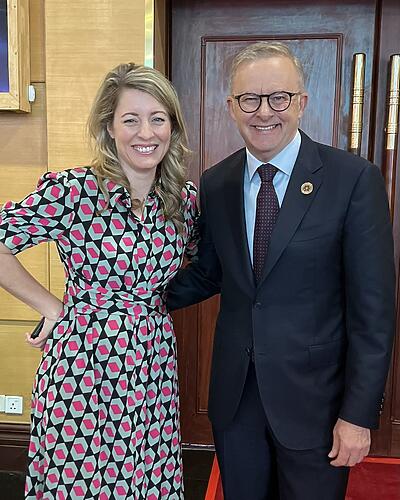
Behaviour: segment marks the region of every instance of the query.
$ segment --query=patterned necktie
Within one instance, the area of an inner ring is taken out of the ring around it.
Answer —
[[[263,164],[257,170],[261,180],[261,185],[257,196],[253,246],[253,266],[257,284],[260,281],[270,240],[273,228],[277,219],[279,211],[279,205],[276,193],[273,184],[273,179],[278,169],[272,165],[268,164]]]

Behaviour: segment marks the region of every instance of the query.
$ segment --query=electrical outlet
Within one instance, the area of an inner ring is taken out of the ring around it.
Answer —
[[[5,412],[5,400],[6,396],[4,395],[0,395],[0,412]]]
[[[5,413],[8,414],[17,414],[22,415],[23,411],[23,398],[20,396],[6,396],[5,399]]]

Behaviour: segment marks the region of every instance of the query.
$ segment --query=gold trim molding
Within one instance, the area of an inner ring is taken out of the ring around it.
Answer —
[[[29,0],[6,0],[7,16],[8,44],[7,43],[8,64],[9,90],[6,92],[0,92],[0,110],[12,111],[31,112],[31,106],[28,97],[28,89],[30,82],[30,48],[29,25]]]

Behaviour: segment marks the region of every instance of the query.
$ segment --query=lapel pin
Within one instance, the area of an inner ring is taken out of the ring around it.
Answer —
[[[307,195],[311,194],[313,190],[313,184],[310,182],[306,182],[301,185],[301,190],[302,194]]]

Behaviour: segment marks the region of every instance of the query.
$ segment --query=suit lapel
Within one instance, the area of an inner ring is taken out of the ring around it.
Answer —
[[[245,284],[250,285],[249,292],[254,289],[254,277],[248,247],[245,219],[244,202],[244,172],[246,160],[245,149],[242,149],[231,159],[230,168],[227,170],[224,193],[226,208],[229,219],[227,226],[231,228],[238,258],[237,267],[243,273],[245,280]]]
[[[309,137],[302,133],[302,141],[298,157],[295,164],[277,221],[273,230],[262,277],[258,286],[260,286],[270,273],[293,236],[296,230],[314,199],[323,179],[323,172],[322,163],[316,145]],[[312,184],[313,188],[312,193],[308,194],[303,194],[301,188],[303,184],[308,182]]]

